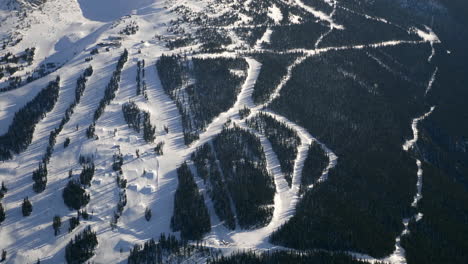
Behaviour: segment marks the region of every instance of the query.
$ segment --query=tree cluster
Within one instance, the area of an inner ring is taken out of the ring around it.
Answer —
[[[303,193],[308,190],[306,188],[318,180],[322,174],[324,170],[328,165],[329,160],[326,154],[322,148],[319,144],[314,142],[309,148],[306,160],[305,160],[302,171],[301,184],[300,190],[302,194]]]
[[[95,171],[95,166],[93,162],[84,165],[81,172],[79,177],[80,181],[80,183],[84,186],[89,186],[91,185],[91,181],[94,175]]]
[[[136,245],[130,250],[130,254],[128,258],[128,264],[151,264],[174,263],[181,263],[196,255],[199,257],[209,257],[217,255],[217,251],[210,249],[198,244],[195,245],[189,244],[184,240],[180,241],[173,235],[166,236],[164,233],[159,236],[158,242],[153,239],[146,242],[142,245]]]
[[[243,228],[253,228],[266,225],[271,219],[273,212],[273,202],[275,191],[275,185],[271,175],[268,172],[266,168],[266,160],[260,140],[254,135],[236,126],[232,128],[224,128],[220,134],[214,139],[213,144],[216,155],[219,160],[223,176],[230,194],[234,203],[236,213],[239,226]]]
[[[78,210],[90,202],[90,195],[86,193],[85,189],[76,181],[74,180],[70,180],[67,185],[64,189],[63,191],[63,195],[64,203],[71,209],[73,209]]]
[[[181,114],[184,133],[185,144],[189,144],[198,138],[199,133],[217,116],[221,113],[229,109],[235,102],[237,95],[241,91],[241,86],[245,79],[245,74],[236,74],[232,71],[242,72],[245,73],[247,68],[246,60],[240,59],[196,59],[188,60],[183,57],[174,55],[170,56],[163,55],[158,61],[156,66],[165,92],[174,100]]]
[[[104,97],[100,101],[98,107],[95,111],[93,117],[93,121],[90,125],[86,131],[87,138],[92,138],[96,135],[94,134],[95,130],[95,126],[97,121],[103,113],[106,106],[114,99],[116,95],[116,91],[118,90],[122,70],[124,66],[128,59],[128,52],[125,48],[117,63],[116,68],[112,75],[110,80],[104,91]]]
[[[124,118],[130,128],[133,128],[136,132],[140,133],[141,129],[143,132],[143,137],[146,142],[154,142],[155,139],[156,127],[151,124],[150,119],[150,113],[139,109],[137,105],[133,102],[126,103],[122,106],[122,110]]]
[[[337,154],[339,162],[329,173],[327,181],[315,185],[313,189],[306,192],[297,207],[295,216],[282,228],[272,235],[272,241],[281,245],[298,249],[324,248],[330,250],[348,250],[362,252],[375,257],[383,257],[393,252],[395,239],[403,228],[402,219],[409,217],[412,211],[410,207],[415,189],[417,168],[413,158],[401,148],[404,141],[412,136],[411,119],[426,110],[423,100],[417,100],[418,96],[424,96],[425,86],[416,83],[427,83],[426,77],[419,79],[423,75],[412,75],[413,81],[389,71],[368,56],[364,50],[329,53],[308,59],[294,69],[291,80],[285,86],[280,97],[272,103],[273,110],[302,126]],[[311,161],[318,166],[313,174],[317,175],[325,161]],[[393,47],[403,52],[406,47]],[[413,53],[426,53],[422,50]]]
[[[295,131],[286,125],[267,114],[261,113],[246,121],[247,125],[261,133],[264,134],[271,143],[273,150],[277,156],[281,166],[281,169],[290,187],[292,183],[292,178],[294,170],[294,166],[297,155],[299,145],[301,144],[301,140]]]
[[[204,201],[204,197],[200,194],[197,186],[195,182],[194,177],[187,164],[183,163],[177,170],[178,180],[179,181],[174,200],[174,211],[171,220],[171,227],[173,231],[179,231],[183,240],[201,240],[204,234],[211,230],[211,226],[210,217]]]
[[[4,208],[1,202],[1,201],[5,195],[7,191],[7,189],[3,181],[0,190],[0,225],[6,218],[5,210]]]
[[[137,85],[137,89],[136,94],[138,95],[143,94],[144,98],[147,99],[148,99],[147,94],[147,87],[145,79],[145,60],[142,60],[137,62],[137,75],[136,79]]]
[[[272,93],[282,80],[283,77],[286,76],[288,66],[293,62],[297,55],[281,55],[264,53],[256,56],[256,58],[262,65],[260,72],[254,86],[254,90],[252,94],[253,101],[257,104],[265,103],[269,98]]]
[[[97,247],[98,243],[97,237],[95,232],[91,230],[91,226],[87,226],[82,232],[78,234],[69,242],[65,248],[65,258],[68,264],[79,264],[84,263],[91,258],[94,254],[95,248]]]
[[[0,160],[4,161],[12,158],[12,154],[18,154],[26,149],[32,141],[33,134],[37,123],[44,118],[46,114],[52,110],[58,98],[59,88],[59,76],[57,79],[49,83],[47,87],[39,92],[34,99],[29,102],[17,112],[15,114],[12,122],[8,129],[7,133],[1,136],[0,137]]]
[[[194,153],[193,153],[191,158],[194,162],[197,169],[198,176],[199,176],[203,179],[208,190],[208,193],[213,202],[215,211],[221,221],[224,221],[225,226],[232,230],[235,229],[236,225],[234,214],[231,207],[230,195],[225,182],[220,171],[218,164],[212,149],[211,145],[208,143],[196,149],[198,150]]]
[[[261,253],[249,251],[238,252],[227,257],[223,256],[211,259],[206,263],[213,264],[277,264],[288,263],[307,264],[311,263],[330,264],[365,264],[369,262],[359,260],[344,253],[331,253],[320,251],[314,251],[298,253],[291,251],[281,251],[268,251]],[[374,262],[377,264],[384,264],[381,262]]]

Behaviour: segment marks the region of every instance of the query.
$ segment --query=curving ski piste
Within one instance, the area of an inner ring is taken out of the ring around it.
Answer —
[[[55,72],[16,89],[0,94],[0,134],[5,133],[15,113],[29,101],[56,76],[61,77],[59,98],[54,108],[36,126],[32,144],[22,153],[0,165],[0,180],[6,182],[10,190],[2,201],[7,213],[7,219],[0,227],[0,247],[12,252],[7,263],[32,263],[39,259],[44,263],[59,263],[64,261],[64,248],[73,236],[89,225],[98,233],[99,245],[92,260],[97,263],[125,263],[129,253],[120,253],[120,249],[126,249],[164,233],[171,233],[170,223],[173,210],[174,196],[178,184],[176,170],[199,147],[212,141],[222,130],[228,121],[255,135],[260,139],[267,162],[267,169],[275,182],[274,212],[271,220],[265,227],[249,230],[237,228],[233,231],[223,226],[215,212],[203,181],[197,176],[196,182],[205,199],[213,227],[203,240],[207,246],[221,249],[225,255],[243,249],[267,250],[283,248],[269,243],[269,236],[292,217],[301,198],[299,191],[304,164],[311,144],[319,144],[328,157],[329,161],[320,178],[308,188],[327,180],[329,172],[336,166],[338,159],[335,153],[303,127],[268,109],[270,103],[282,95],[282,90],[291,79],[296,68],[309,58],[323,53],[407,45],[431,45],[432,49],[428,63],[435,54],[434,45],[441,42],[430,27],[405,29],[410,34],[418,36],[420,40],[393,40],[323,48],[322,41],[336,30],[346,30],[346,25],[337,24],[334,18],[337,7],[367,19],[401,27],[383,18],[360,13],[344,7],[336,1],[324,1],[334,9],[327,14],[298,0],[281,2],[301,8],[329,27],[317,40],[313,49],[297,49],[276,50],[263,48],[262,43],[269,43],[273,29],[269,27],[252,47],[246,47],[234,32],[230,33],[235,42],[222,52],[204,52],[196,42],[188,47],[169,49],[154,35],[174,37],[175,33],[169,31],[171,22],[178,19],[179,14],[171,11],[177,2],[167,9],[164,3],[149,1],[136,1],[111,14],[100,17],[96,10],[105,10],[105,4],[83,0],[77,1],[49,0],[43,10],[53,10],[59,2],[66,11],[56,23],[41,23],[23,31],[29,34],[23,41],[29,45],[38,44],[40,61],[46,62],[53,61],[61,65]],[[244,58],[248,65],[247,76],[231,108],[217,116],[202,132],[197,140],[188,146],[184,144],[182,118],[175,103],[164,91],[155,64],[162,54],[186,55],[190,58]],[[61,215],[63,223],[77,214],[64,206],[62,192],[69,179],[69,169],[77,176],[82,167],[77,161],[81,155],[94,157],[96,173],[87,191],[92,198],[88,206],[93,216],[68,234],[64,229],[57,237],[53,236],[51,222],[53,215]],[[245,120],[260,113],[266,114],[294,130],[301,140],[294,163],[292,183],[290,188],[282,172],[278,158],[267,138],[247,126]],[[91,65],[95,71],[88,81],[82,98],[71,117],[57,137],[57,142],[48,166],[47,187],[43,193],[33,193],[31,176],[45,152],[50,131],[58,126],[67,108],[72,102],[76,81],[85,68]],[[280,54],[297,54],[297,58],[287,67],[287,71],[264,104],[255,105],[252,94],[263,65],[253,56],[261,53]],[[96,123],[96,141],[85,136],[86,129],[92,122],[92,113],[96,110],[124,47],[129,51],[129,58],[123,68],[117,92]],[[150,123],[156,126],[156,141],[148,143],[144,141],[140,134],[129,128],[122,115],[122,106],[131,101],[150,114]],[[115,183],[116,173],[111,169],[114,155],[120,152],[124,157],[123,176],[128,181],[126,191],[128,202],[113,229],[110,224],[119,199],[120,192]],[[140,28],[136,34],[122,38],[121,46],[93,56],[92,61],[85,61],[93,47],[100,43],[112,42],[118,32],[118,26],[134,20]],[[395,253],[380,260],[353,251],[348,254],[372,262],[406,263],[403,249],[399,243],[401,237],[409,232],[407,228],[410,219],[403,219],[405,228],[396,240]],[[434,107],[411,122],[413,138],[406,141],[402,146],[405,151],[411,151],[417,144],[419,133],[418,124],[434,111]],[[144,80],[147,86],[147,97],[136,95],[137,62],[142,60],[146,62]],[[416,159],[418,170],[416,192],[412,206],[416,208],[422,196],[423,173],[420,159]],[[34,206],[34,217],[25,218],[21,216],[21,201],[28,196]],[[276,5],[269,8],[269,15],[278,26],[284,15]],[[142,216],[148,207],[155,213],[149,225]],[[151,150],[164,141],[164,155],[157,155]],[[427,95],[435,80],[438,68],[436,67],[426,89]],[[249,117],[242,119],[238,112],[246,107],[251,110]],[[30,18],[40,21],[45,15],[39,11]],[[260,25],[223,26],[227,30],[239,27],[256,27]],[[204,7],[195,7],[186,1],[182,5],[201,11]],[[35,32],[51,32],[48,37],[32,34]],[[244,1],[243,5],[247,11],[252,1]],[[423,214],[418,213],[412,217],[418,222]],[[72,142],[66,149],[63,144],[67,138]],[[115,21],[124,14],[131,15]]]

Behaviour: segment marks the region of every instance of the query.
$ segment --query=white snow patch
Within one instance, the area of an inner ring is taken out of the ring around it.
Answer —
[[[278,8],[274,3],[273,6],[269,7],[268,10],[268,14],[267,14],[276,24],[280,24],[280,23],[283,19],[283,15],[280,8]]]

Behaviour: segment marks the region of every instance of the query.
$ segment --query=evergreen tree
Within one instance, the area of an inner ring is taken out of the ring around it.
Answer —
[[[33,208],[32,209],[32,205],[27,196],[26,198],[24,198],[22,205],[22,213],[24,217],[25,217],[29,216],[32,212]]]
[[[67,137],[64,142],[64,148],[67,148],[69,145],[71,140],[69,140],[71,139]]]
[[[6,216],[2,203],[0,203],[0,224],[5,220]]]
[[[151,221],[150,220],[152,216],[152,211],[151,209],[147,207],[145,210],[145,218],[147,221]]]
[[[55,215],[53,219],[53,223],[54,235],[57,236],[60,232],[61,224],[61,220],[60,216],[56,215],[56,217]]]
[[[33,170],[32,177],[34,182],[33,186],[33,190],[37,193],[44,191],[47,183],[47,176],[48,172],[47,169],[47,165],[44,161],[39,164],[39,168],[34,171]]]

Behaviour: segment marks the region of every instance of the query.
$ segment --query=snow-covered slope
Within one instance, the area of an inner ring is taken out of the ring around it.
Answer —
[[[56,75],[61,77],[59,98],[54,108],[36,126],[32,141],[27,150],[0,164],[0,178],[10,189],[1,201],[6,212],[6,219],[0,226],[0,249],[7,249],[7,263],[32,263],[39,259],[44,263],[63,263],[66,243],[88,224],[97,232],[99,244],[92,261],[96,263],[125,263],[130,247],[171,231],[170,225],[177,182],[176,168],[190,157],[197,148],[216,137],[228,121],[255,134],[238,114],[245,107],[251,109],[250,115],[264,113],[285,124],[297,133],[301,140],[294,166],[293,185],[289,187],[280,169],[280,165],[268,139],[258,134],[267,157],[267,170],[272,174],[276,187],[273,218],[265,227],[252,230],[228,230],[220,223],[210,205],[209,195],[204,195],[212,218],[212,231],[205,236],[205,245],[222,249],[225,254],[242,249],[266,249],[277,248],[268,241],[269,236],[294,215],[296,206],[301,197],[299,193],[303,165],[310,145],[316,141],[328,156],[329,163],[317,182],[327,181],[328,172],[340,161],[333,151],[297,123],[268,109],[269,105],[282,94],[282,89],[290,80],[295,68],[309,58],[326,53],[347,50],[377,49],[402,45],[436,45],[440,41],[430,28],[409,28],[405,31],[411,39],[386,39],[376,42],[331,46],[327,46],[322,42],[331,32],[345,30],[347,26],[334,19],[337,1],[324,1],[333,12],[327,13],[300,1],[277,1],[283,5],[294,7],[298,14],[285,14],[283,9],[274,4],[265,9],[265,21],[255,22],[250,12],[251,3],[239,1],[183,0],[49,0],[42,4],[21,5],[4,3],[0,8],[0,38],[6,45],[0,54],[19,54],[27,48],[36,48],[33,62],[11,75],[21,77],[24,81],[30,73],[49,63],[51,73],[11,90],[0,93],[0,135],[5,135],[16,113],[37,95]],[[190,146],[184,144],[182,119],[175,102],[164,92],[155,64],[162,54],[186,55],[190,58],[218,58],[241,57],[246,59],[249,67],[245,81],[232,107],[214,119]],[[66,232],[68,219],[77,214],[64,206],[62,192],[67,183],[70,169],[77,176],[82,168],[78,161],[81,155],[94,157],[96,172],[88,191],[92,199],[86,207],[93,216],[70,233]],[[88,81],[82,99],[56,139],[56,144],[48,166],[48,181],[45,191],[37,194],[33,191],[31,174],[41,160],[47,148],[50,131],[58,127],[66,110],[73,101],[77,79],[90,64],[95,71]],[[288,54],[301,54],[287,67],[287,73],[273,90],[266,103],[257,105],[253,102],[252,93],[262,65],[253,55],[260,52],[279,55]],[[276,26],[289,18],[286,24],[299,24],[306,17],[328,28],[310,47],[279,50],[266,46]],[[93,122],[92,116],[104,94],[119,57],[125,48],[129,53],[129,60],[124,66],[116,95],[96,123],[96,141],[85,137],[85,129]],[[121,111],[123,104],[134,100],[139,108],[151,114],[151,124],[156,125],[156,141],[148,144],[142,136],[127,126]],[[113,155],[120,151],[125,161],[122,170],[127,183],[126,193],[128,202],[115,228],[110,226],[119,198],[119,189],[115,183],[117,175],[112,169]],[[196,30],[203,27],[227,30],[234,43],[223,46],[223,52],[205,49]],[[237,35],[236,28],[265,27],[265,31],[250,46]],[[147,98],[135,94],[136,86],[137,62],[146,61],[144,81],[147,87]],[[410,150],[418,139],[417,123],[432,111],[412,121],[414,138],[404,144],[405,151]],[[21,202],[28,196],[33,205],[33,214],[27,218],[21,215]],[[61,215],[63,224],[61,234],[54,236],[51,223],[54,215]],[[241,12],[232,23],[217,19],[232,11]],[[190,39],[187,44],[169,48],[167,42]],[[153,151],[159,142],[164,142],[164,155],[158,155]],[[143,216],[147,207],[153,211],[153,218],[148,223]],[[396,263],[404,262],[404,255],[384,259]],[[365,16],[366,19],[388,24],[384,18]],[[372,261],[377,260],[352,251],[350,254]],[[0,88],[8,86],[7,76],[0,80]],[[421,183],[418,179],[416,200],[420,199]],[[122,33],[134,25],[138,28],[131,34]],[[205,191],[202,180],[196,179],[200,190]],[[66,148],[62,145],[68,137],[72,143]],[[420,178],[423,173],[419,170],[413,175]],[[95,48],[99,48],[99,54],[91,54]],[[435,73],[426,92],[436,78]]]

